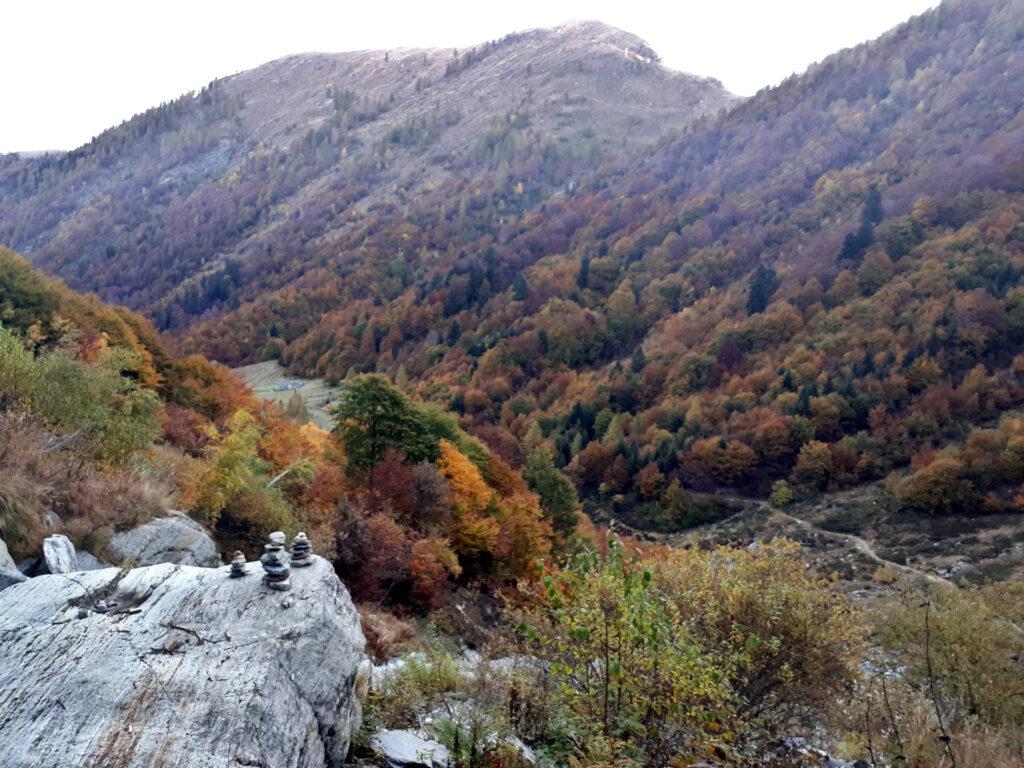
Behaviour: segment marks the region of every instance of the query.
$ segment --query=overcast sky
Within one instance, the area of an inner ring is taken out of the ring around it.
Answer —
[[[290,53],[407,47],[466,47],[518,30],[554,25],[573,19],[597,19],[643,37],[671,68],[719,78],[733,92],[746,96],[778,81],[835,51],[875,37],[909,17],[936,4],[935,0],[542,0],[421,0],[417,2],[358,0],[292,0],[274,3],[261,0],[10,0],[1,10],[5,38],[0,46],[0,151],[75,148],[105,128],[149,107],[227,75]]]

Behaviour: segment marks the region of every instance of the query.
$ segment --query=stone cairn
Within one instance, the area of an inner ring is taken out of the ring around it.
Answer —
[[[290,570],[289,555],[285,549],[287,538],[283,532],[278,531],[270,534],[269,543],[265,545],[265,552],[261,559],[261,563],[265,571],[263,581],[269,588],[281,591],[286,591],[290,589]]]
[[[300,532],[294,538],[291,545],[291,565],[294,567],[305,567],[313,564],[313,560],[311,544],[305,532]]]
[[[248,571],[244,554],[240,551],[236,551],[230,565],[230,578],[239,578],[248,575]]]

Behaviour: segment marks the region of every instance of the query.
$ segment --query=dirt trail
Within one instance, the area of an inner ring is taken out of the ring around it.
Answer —
[[[844,540],[852,544],[855,549],[873,561],[881,565],[894,568],[908,574],[923,578],[934,583],[949,584],[946,580],[933,574],[893,561],[881,557],[868,541],[857,535],[837,532],[822,528],[802,519],[777,509],[772,509],[762,502],[762,507],[768,510],[770,514],[780,517],[803,528],[814,532]]]
[[[725,503],[742,506],[742,510],[723,521],[710,525],[715,526],[735,520],[753,511],[763,511],[770,517],[781,518],[808,531],[848,542],[859,552],[880,565],[891,567],[911,576],[921,578],[933,583],[947,585],[951,584],[947,580],[922,570],[881,557],[868,541],[857,535],[833,531],[819,526],[773,507],[765,500],[741,496],[719,495],[718,498]]]

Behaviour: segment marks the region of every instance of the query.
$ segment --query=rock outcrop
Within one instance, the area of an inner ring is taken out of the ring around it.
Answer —
[[[311,566],[294,573],[290,593],[268,590],[258,578],[229,578],[230,567],[211,569],[165,564],[126,571],[117,569],[41,576],[0,592],[0,764],[6,768],[136,768],[158,765],[168,768],[239,768],[245,766],[316,768],[341,766],[362,713],[355,687],[365,656],[363,634],[350,597],[328,562],[317,556]]]
[[[447,768],[450,762],[450,754],[447,748],[438,742],[423,738],[411,731],[378,729],[372,737],[371,745],[375,752],[379,754],[391,768]]]
[[[62,534],[57,534],[47,537],[43,542],[43,557],[49,574],[65,574],[79,570],[77,553],[73,544],[67,536]]]
[[[138,566],[145,566],[167,563],[205,567],[216,567],[222,565],[215,543],[202,526],[183,513],[173,511],[168,516],[156,518],[133,529],[112,536],[109,545],[110,550],[116,557],[131,561]]]
[[[11,557],[4,541],[0,538],[0,591],[15,584],[25,581],[27,577],[19,570]]]

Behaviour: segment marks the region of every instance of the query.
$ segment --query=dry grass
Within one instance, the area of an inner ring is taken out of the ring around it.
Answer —
[[[847,735],[842,745],[834,745],[836,754],[850,760],[866,758],[870,748],[882,764],[903,765],[907,768],[953,768],[953,761],[941,737],[934,706],[926,691],[915,688],[898,678],[891,678],[883,690],[879,678],[868,681],[855,693],[837,727]],[[946,701],[947,727],[956,768],[1020,768],[1024,763],[1024,733],[1017,723],[987,724],[963,712],[961,707],[949,707]]]
[[[164,478],[127,468],[103,468],[76,453],[73,440],[68,442],[47,430],[36,420],[24,414],[0,414],[0,532],[15,559],[39,554],[42,538],[55,531],[44,522],[48,512],[54,512],[62,521],[58,529],[73,539],[76,545],[101,556],[104,545],[113,531],[130,527],[161,513],[166,507],[171,492]]]
[[[357,606],[361,621],[363,632],[367,641],[367,650],[376,663],[381,663],[407,649],[409,645],[416,635],[415,628],[410,624],[371,604],[362,603]]]

